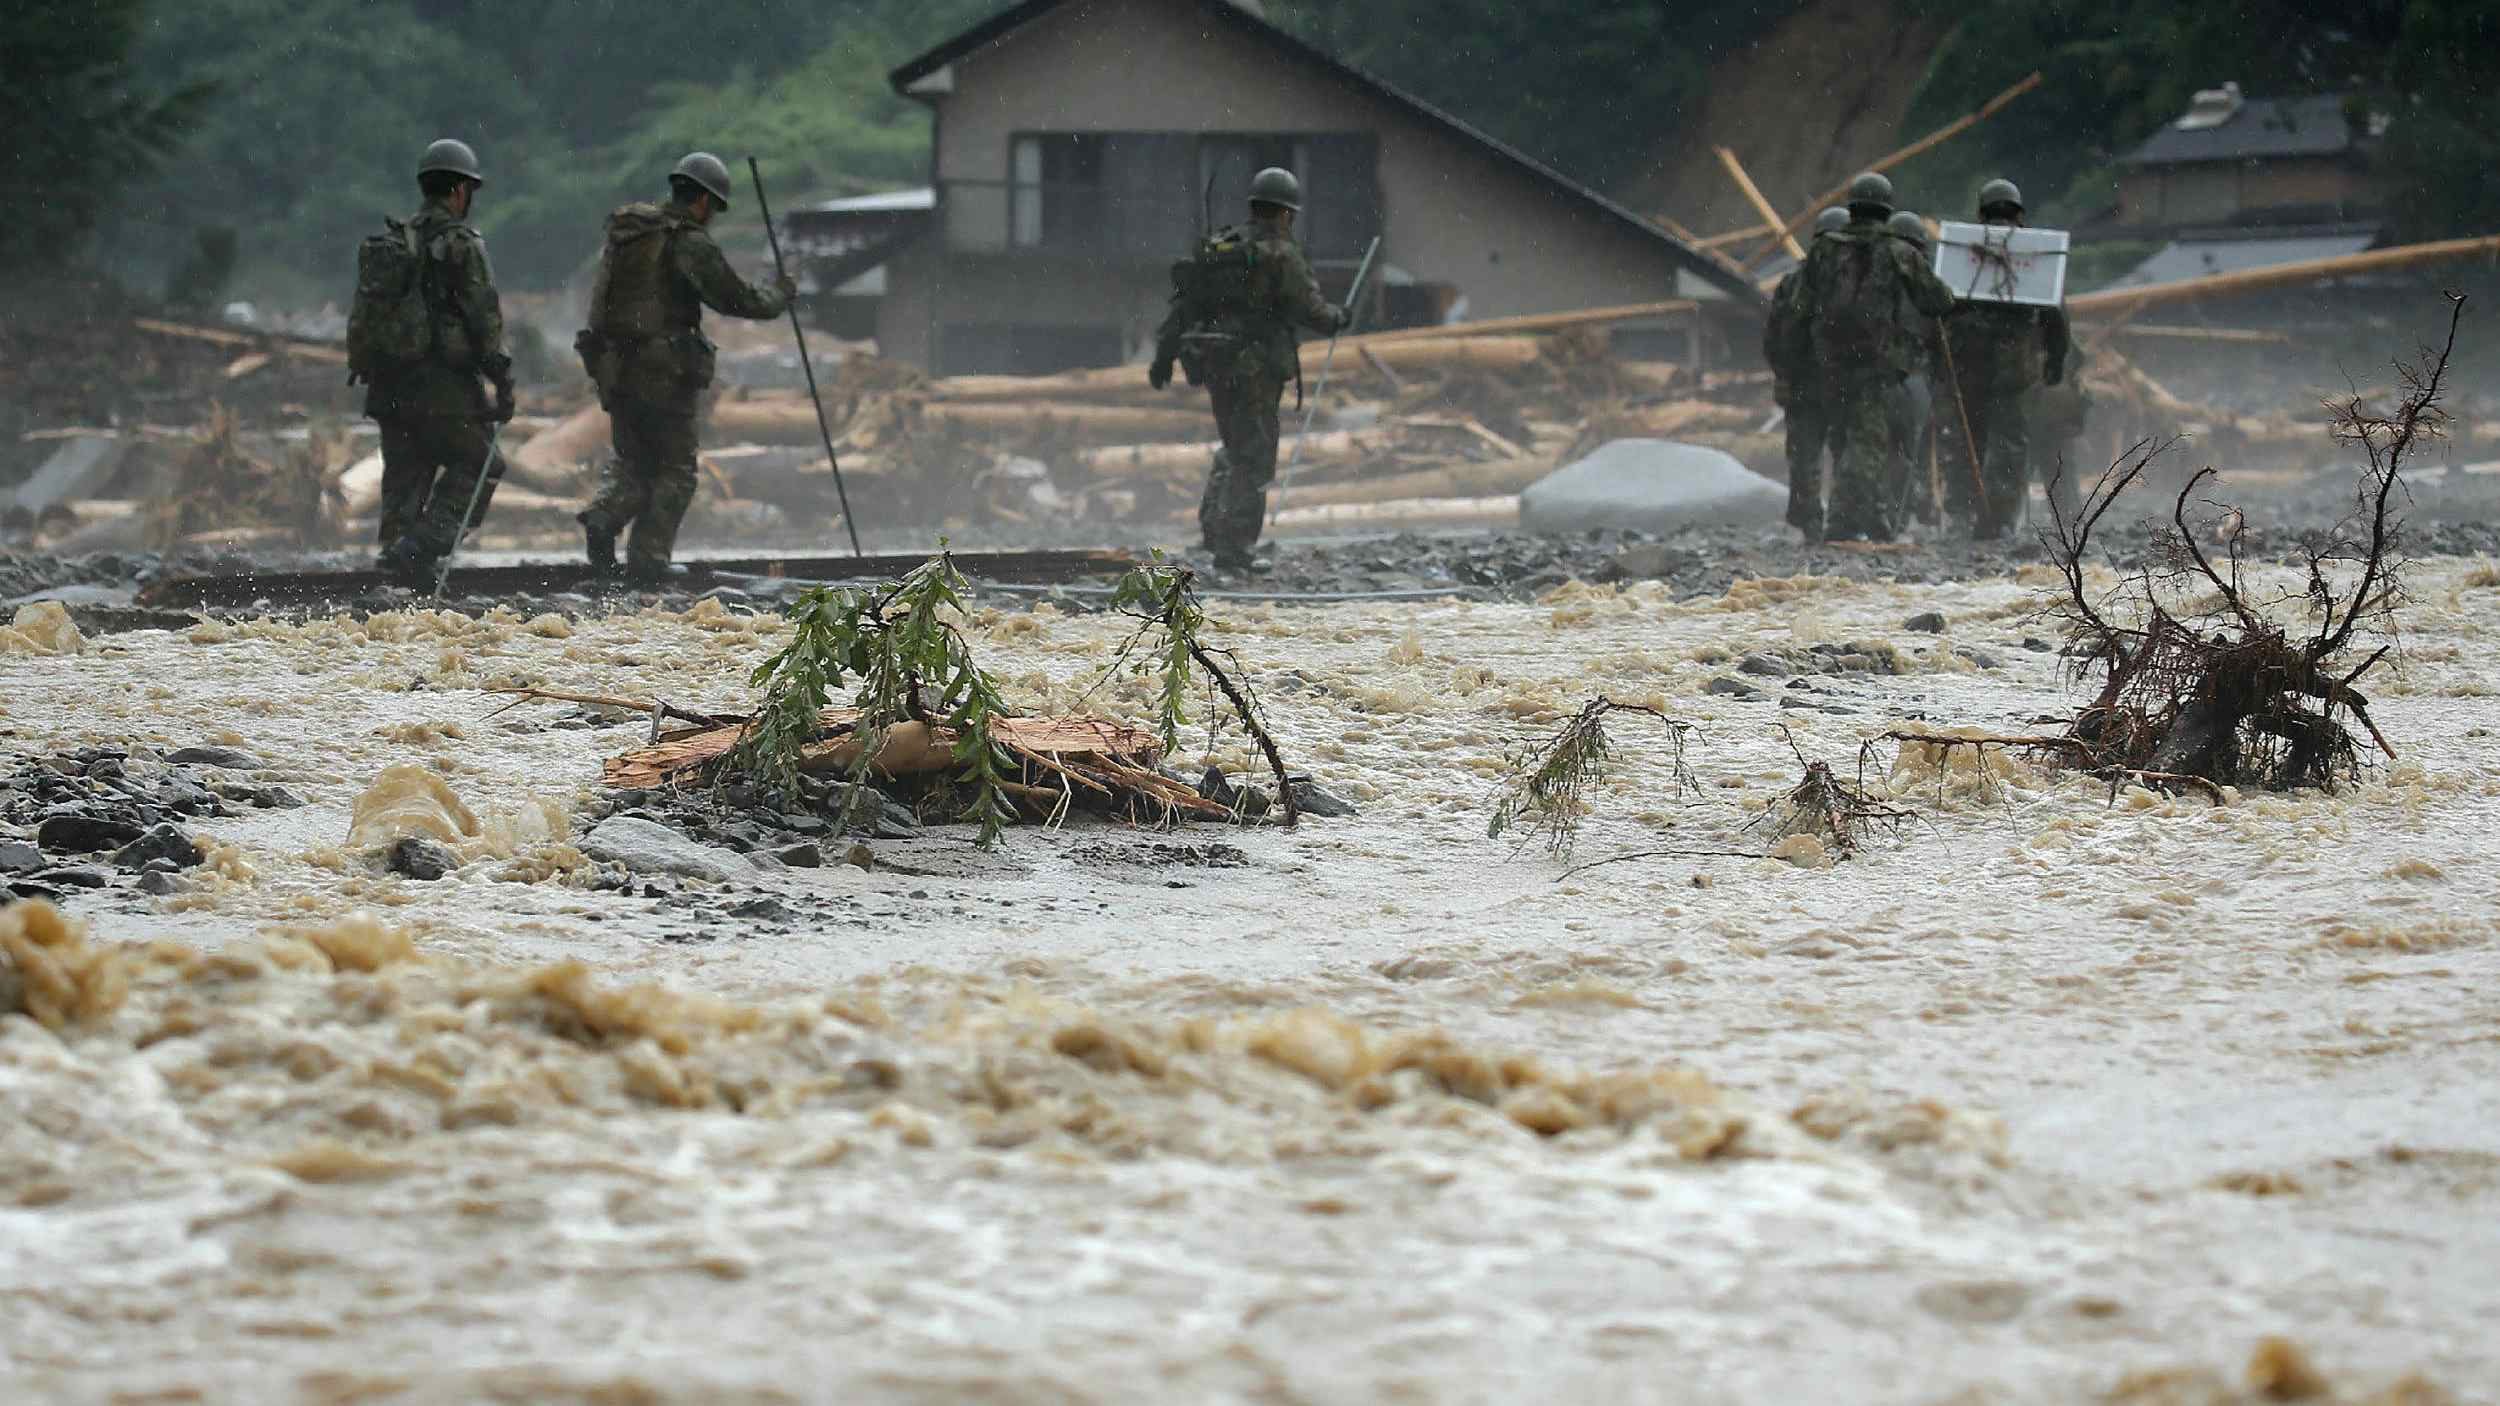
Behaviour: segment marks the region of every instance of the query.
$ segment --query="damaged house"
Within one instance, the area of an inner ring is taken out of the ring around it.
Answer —
[[[1164,311],[1169,268],[1206,226],[1240,219],[1251,174],[1270,164],[1294,170],[1304,184],[1305,207],[1298,231],[1330,296],[1342,298],[1371,237],[1381,236],[1379,300],[1365,311],[1368,326],[1413,326],[1681,297],[1754,296],[1738,277],[1654,224],[1438,110],[1308,45],[1235,0],[1027,0],[892,70],[895,89],[930,106],[934,131],[928,188],[793,211],[788,222],[851,331],[873,333],[883,354],[941,373],[1040,373],[1135,359]],[[1696,336],[1691,320],[1658,333]]]

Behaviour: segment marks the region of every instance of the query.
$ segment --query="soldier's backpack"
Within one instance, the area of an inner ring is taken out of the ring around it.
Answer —
[[[415,228],[396,219],[385,219],[385,230],[362,239],[357,254],[357,285],[349,314],[346,344],[351,384],[388,376],[428,360],[436,351],[438,330],[428,297],[427,257]]]
[[[1253,314],[1259,261],[1256,242],[1249,230],[1235,225],[1201,239],[1189,257],[1175,263],[1171,269],[1174,287],[1181,300],[1185,319],[1195,329],[1242,323]]]
[[[1842,235],[1820,240],[1814,256],[1822,262],[1810,292],[1813,310],[1812,343],[1815,362],[1824,367],[1874,371],[1886,365],[1899,335],[1900,274],[1884,244],[1889,237],[1853,238]]]

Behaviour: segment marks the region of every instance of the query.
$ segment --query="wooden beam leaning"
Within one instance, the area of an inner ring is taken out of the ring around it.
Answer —
[[[1714,149],[1716,154],[1741,192],[1762,217],[1766,225],[1778,230],[1776,242],[1785,248],[1801,264],[1805,258],[1805,253],[1793,231],[1754,183],[1733,151],[1724,145]]]

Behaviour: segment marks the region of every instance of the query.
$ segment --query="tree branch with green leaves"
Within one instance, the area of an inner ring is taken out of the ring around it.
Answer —
[[[952,780],[971,794],[958,818],[981,824],[980,845],[992,847],[1015,816],[1002,787],[1007,775],[989,723],[1008,712],[994,684],[976,664],[949,614],[961,615],[970,584],[944,551],[879,591],[818,586],[791,605],[792,641],[753,670],[750,683],[764,694],[759,711],[729,755],[726,770],[742,771],[783,798],[799,796],[811,749],[822,739],[822,714],[839,691],[850,687],[858,716],[850,732],[856,751],[846,770],[845,825],[859,818],[876,765],[895,727],[913,721],[954,733]]]
[[[1187,568],[1163,563],[1159,552],[1154,562],[1126,573],[1114,587],[1109,608],[1139,622],[1139,626],[1121,646],[1102,677],[1104,682],[1127,667],[1153,675],[1157,683],[1156,730],[1167,757],[1177,750],[1180,730],[1188,724],[1187,707],[1193,684],[1193,670],[1202,670],[1212,688],[1223,696],[1265,758],[1275,779],[1284,826],[1294,826],[1300,813],[1287,770],[1239,662],[1230,651],[1209,646],[1203,638],[1207,615],[1194,590],[1195,573]],[[1218,660],[1232,664],[1229,673]]]

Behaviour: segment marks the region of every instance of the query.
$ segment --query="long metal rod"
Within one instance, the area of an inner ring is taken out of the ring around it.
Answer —
[[[1322,397],[1328,384],[1339,339],[1346,328],[1342,327],[1331,334],[1321,373],[1305,405],[1302,423],[1296,436],[1292,452],[1279,476],[1276,494],[1269,507],[1267,523],[1273,525],[1282,506]],[[1348,294],[1346,326],[1350,327],[1360,308],[1360,297],[1381,241],[1377,234],[1371,241]]]
[[[500,424],[489,423],[489,445],[459,527],[439,563],[433,594],[436,599],[442,598],[453,560],[475,517],[497,455]]]
[[[865,556],[859,537],[810,358],[796,302],[794,297],[787,307],[807,385],[834,480],[846,530],[855,556]],[[777,276],[786,281],[788,277],[767,201],[757,159],[751,155],[747,160],[757,198],[759,215],[763,222],[775,264]]]

